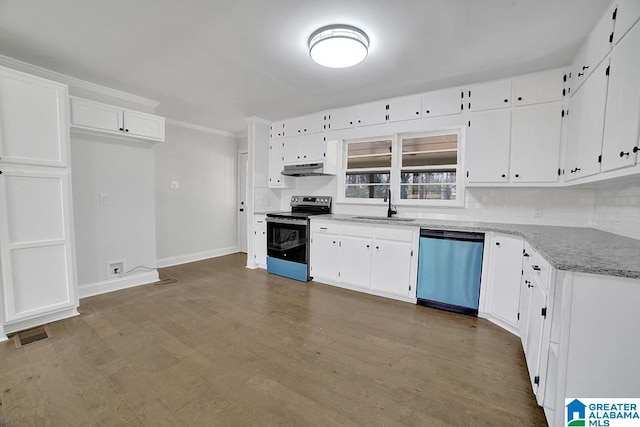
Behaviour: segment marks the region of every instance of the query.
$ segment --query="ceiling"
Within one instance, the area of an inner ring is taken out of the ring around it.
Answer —
[[[245,117],[254,116],[276,120],[337,107],[457,85],[515,75],[569,64],[587,35],[610,1],[603,0],[225,0],[0,0],[0,54],[78,78],[162,102],[156,113],[178,120],[236,133],[246,132]],[[307,51],[307,39],[315,29],[333,23],[343,23],[360,27],[371,37],[369,57],[358,66],[347,69],[326,69],[312,62]]]

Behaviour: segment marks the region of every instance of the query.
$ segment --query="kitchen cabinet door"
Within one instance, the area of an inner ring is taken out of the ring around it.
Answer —
[[[457,87],[429,92],[422,95],[422,113],[423,117],[435,117],[448,115],[459,114],[462,112],[462,89]]]
[[[125,110],[124,113],[124,132],[132,136],[134,136],[161,141],[164,141],[165,137],[165,121],[164,117],[144,113],[135,111]]]
[[[472,85],[463,90],[463,104],[465,109],[471,111],[480,111],[510,107],[511,105],[511,91],[512,83],[510,79],[494,81]]]
[[[583,85],[579,92],[574,94],[570,101],[569,114],[569,129],[565,157],[565,181],[586,177],[600,172],[600,156],[602,152],[608,77],[606,71],[608,64],[608,60],[604,60],[600,65]]]
[[[305,162],[301,158],[302,144],[303,136],[292,136],[294,137],[289,137],[283,140],[283,162],[288,165],[293,164],[300,164]]]
[[[640,2],[637,0],[617,0],[617,9],[615,23],[613,44],[616,45],[640,19]]]
[[[329,124],[328,125],[327,130],[337,130],[353,128],[356,122],[356,110],[353,106],[352,107],[333,110],[327,113],[328,119]]]
[[[418,119],[422,117],[421,112],[421,95],[414,95],[405,97],[391,99],[388,103],[388,116],[387,120],[392,122]]]
[[[335,283],[338,279],[338,257],[339,239],[338,235],[333,234],[313,233],[311,237],[311,247],[310,251],[311,269],[311,276],[315,279],[326,280]]]
[[[372,240],[369,238],[346,236],[341,236],[339,247],[339,275],[338,280],[343,283],[353,286],[364,288],[370,288],[371,270],[371,248]]]
[[[515,108],[512,113],[511,131],[510,182],[534,183],[557,182],[559,177],[558,173],[560,152],[560,145],[562,134],[562,103],[549,103]]]
[[[472,183],[486,183],[507,182],[509,173],[509,157],[511,110],[497,110],[470,114],[466,137],[466,149],[467,182]]]
[[[385,123],[388,111],[387,107],[388,103],[385,101],[373,102],[356,106],[356,122],[357,126],[365,126]]]
[[[284,142],[281,140],[271,140],[269,147],[269,163],[268,167],[269,179],[268,188],[283,188],[287,187],[284,177],[281,173],[284,167]]]
[[[75,126],[120,133],[124,130],[124,110],[120,107],[99,103],[79,98],[71,97],[71,124]]]
[[[6,68],[0,66],[0,162],[5,163],[41,166],[67,167],[69,163],[68,156],[68,144],[69,136],[67,120],[67,88],[63,85]]]
[[[316,113],[287,120],[286,127],[289,131],[287,136],[292,136],[310,134],[318,133],[324,131],[324,113]]]
[[[410,287],[411,283],[411,266],[413,254],[411,243],[390,241],[374,239],[372,249],[372,257],[371,288],[383,292],[397,295],[408,296],[411,291]]]
[[[279,139],[285,137],[285,133],[286,123],[285,121],[279,121],[277,122],[273,122],[270,127],[270,139]]]
[[[635,25],[622,41],[615,48],[611,56],[610,70],[606,108],[606,114],[602,155],[602,172],[630,166],[636,163],[638,147],[640,143],[640,25]]]
[[[326,139],[324,134],[315,134],[311,135],[307,135],[302,138],[300,149],[300,154],[301,160],[305,163],[316,163],[324,161],[326,149]]]
[[[541,72],[530,74],[515,78],[513,81],[513,97],[515,106],[521,106],[548,102],[561,101],[563,97],[563,82],[564,70],[560,69],[554,69]]]
[[[256,214],[254,217],[254,256],[256,264],[261,268],[266,269],[267,243],[266,230],[267,232],[266,221],[266,216],[261,214]]]
[[[493,234],[489,242],[485,242],[490,246],[488,283],[483,283],[482,286],[488,288],[488,310],[489,314],[504,323],[514,331],[518,329],[518,315],[520,295],[520,286],[522,271],[522,253],[524,245],[522,238],[513,237],[499,234]]]
[[[520,284],[520,293],[518,309],[518,331],[522,344],[523,350],[527,348],[528,326],[532,289],[534,285],[533,284],[535,280],[532,275],[531,270],[524,268],[522,271],[522,276]]]
[[[539,378],[535,378],[539,376],[540,359],[541,355],[542,339],[545,324],[547,296],[541,286],[534,281],[531,289],[528,319],[526,345],[524,349],[527,365],[532,386],[535,394],[538,394],[538,388]]]

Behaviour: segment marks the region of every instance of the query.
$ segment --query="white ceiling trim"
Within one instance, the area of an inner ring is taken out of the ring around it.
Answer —
[[[235,138],[239,138],[240,136],[239,134],[217,129],[215,129],[187,122],[177,120],[169,118],[165,118],[165,122],[170,125],[203,132],[217,135]]]
[[[80,89],[88,90],[93,92],[155,109],[159,106],[160,102],[147,98],[135,95],[93,83],[40,67],[6,56],[0,54],[0,65],[31,74],[59,82]]]

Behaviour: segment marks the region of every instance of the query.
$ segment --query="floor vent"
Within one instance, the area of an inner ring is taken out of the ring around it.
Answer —
[[[167,274],[167,273],[160,269],[158,269],[159,277],[159,281],[154,283],[154,285],[163,285],[175,283],[177,282],[177,279]]]
[[[19,348],[28,344],[50,338],[51,336],[47,326],[42,326],[33,328],[16,333],[14,337],[14,340],[16,348]]]

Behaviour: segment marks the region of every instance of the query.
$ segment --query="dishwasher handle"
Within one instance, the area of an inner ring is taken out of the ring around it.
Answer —
[[[420,234],[420,238],[431,238],[449,240],[471,241],[476,242],[484,242],[484,233],[470,232],[459,231],[443,230],[421,229]]]

